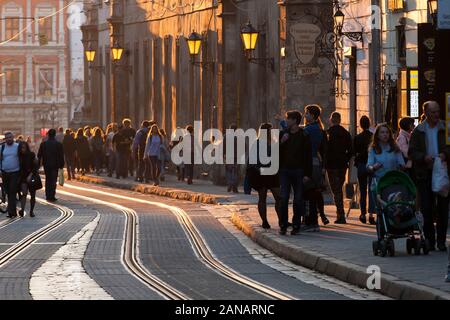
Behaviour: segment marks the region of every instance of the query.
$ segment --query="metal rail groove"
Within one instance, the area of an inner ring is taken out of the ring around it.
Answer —
[[[138,218],[136,212],[130,209],[120,205],[89,197],[63,191],[58,191],[58,193],[111,207],[123,213],[126,220],[125,224],[124,241],[122,248],[122,254],[121,259],[128,271],[142,282],[165,298],[172,300],[190,300],[187,296],[149,272],[142,263],[139,258],[138,245],[138,231],[137,227],[138,223]]]
[[[215,257],[203,238],[201,234],[195,226],[188,214],[181,208],[158,202],[150,201],[137,198],[123,196],[98,190],[70,185],[66,185],[67,187],[75,189],[104,195],[116,198],[155,206],[169,210],[176,216],[180,224],[183,228],[196,254],[205,265],[227,278],[237,283],[250,288],[257,292],[273,299],[284,300],[294,300],[296,298],[249,278],[241,274],[225,264]],[[127,208],[124,210],[132,211],[134,216],[138,215],[132,210]],[[112,204],[107,202],[105,203]]]
[[[40,239],[69,220],[73,215],[73,211],[66,207],[48,202],[40,198],[36,198],[37,201],[43,204],[50,205],[58,209],[61,213],[59,217],[55,220],[38,230],[32,233],[8,249],[0,255],[0,267],[2,266],[21,253],[29,247],[33,243]]]

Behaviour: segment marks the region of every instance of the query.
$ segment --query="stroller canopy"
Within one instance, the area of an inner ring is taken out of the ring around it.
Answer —
[[[406,188],[407,192],[412,196],[415,197],[416,193],[416,188],[413,182],[410,177],[406,174],[400,171],[390,171],[383,176],[383,177],[379,179],[377,186],[376,192],[381,195],[386,188],[395,185],[400,185]]]

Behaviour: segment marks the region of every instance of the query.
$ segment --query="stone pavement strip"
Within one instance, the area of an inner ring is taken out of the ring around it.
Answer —
[[[319,232],[320,236],[303,233],[299,236],[280,237],[273,228],[269,233],[260,227],[260,221],[255,207],[257,203],[257,196],[251,195],[227,193],[224,186],[217,186],[208,181],[194,181],[194,185],[189,186],[176,180],[173,176],[166,176],[166,181],[159,187],[136,183],[131,179],[121,180],[110,178],[87,175],[77,179],[83,182],[98,184],[115,188],[125,189],[138,192],[209,204],[217,204],[224,205],[231,213],[231,219],[234,224],[258,244],[281,257],[300,265],[336,278],[345,282],[365,288],[367,280],[370,276],[367,272],[367,259],[370,265],[381,265],[383,270],[379,292],[395,299],[443,299],[450,300],[450,285],[444,283],[444,275],[446,268],[446,255],[437,253],[421,258],[426,260],[410,260],[417,257],[402,256],[391,258],[371,257],[371,242],[375,237],[373,228],[356,223],[351,223],[342,228],[335,226],[325,227]],[[270,222],[273,226],[277,225],[273,208],[269,212]],[[433,268],[433,272],[439,275],[439,279],[431,277],[433,281],[428,279],[430,270],[429,265]],[[332,207],[327,206],[327,214],[331,216]],[[428,270],[426,276],[424,270]]]
[[[81,299],[110,300],[113,298],[108,294],[87,274],[82,265],[83,257],[93,233],[98,224],[100,217],[97,212],[97,217],[83,228],[45,262],[32,276],[30,282],[30,292],[34,300],[76,300]]]

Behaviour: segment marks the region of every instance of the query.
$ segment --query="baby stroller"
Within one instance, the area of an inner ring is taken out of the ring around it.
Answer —
[[[430,249],[429,241],[425,239],[423,234],[421,213],[416,213],[416,188],[413,182],[407,174],[399,171],[390,171],[383,176],[376,184],[377,226],[377,234],[378,240],[372,242],[373,252],[375,256],[380,255],[383,257],[387,255],[391,256],[395,255],[394,239],[403,238],[407,238],[406,243],[407,254],[411,254],[413,250],[416,255],[420,254],[421,248],[424,254],[428,254]]]

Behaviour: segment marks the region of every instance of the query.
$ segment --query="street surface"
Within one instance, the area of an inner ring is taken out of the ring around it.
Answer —
[[[59,201],[53,205],[42,200],[43,193],[39,191],[35,218],[25,217],[11,220],[4,215],[0,215],[0,299],[100,299],[104,300],[151,299],[223,299],[232,300],[253,299],[257,300],[282,299],[387,299],[380,294],[353,286],[332,278],[293,264],[274,255],[254,243],[234,227],[229,218],[229,213],[222,207],[176,200],[76,182],[72,182],[58,188],[57,196]]]

